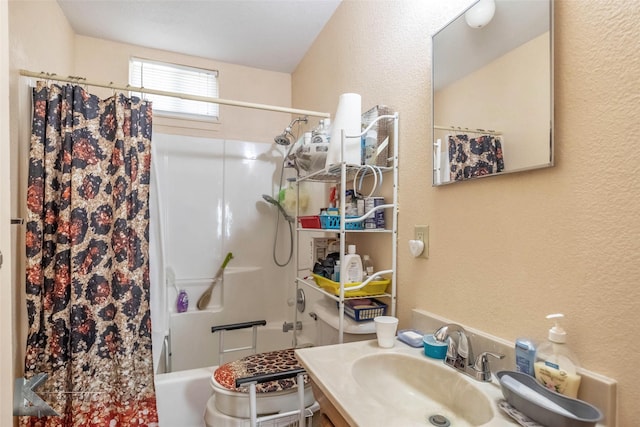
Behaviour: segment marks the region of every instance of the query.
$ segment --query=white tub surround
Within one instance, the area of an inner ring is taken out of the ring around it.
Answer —
[[[263,319],[270,323],[277,321],[280,329],[283,322],[292,322],[294,309],[287,301],[294,298],[294,263],[282,269],[273,263],[274,237],[278,243],[276,254],[278,259],[283,259],[289,251],[289,231],[282,218],[276,235],[276,210],[262,198],[263,193],[277,197],[280,187],[279,179],[286,149],[266,143],[154,133],[154,142],[151,222],[152,278],[152,315],[154,335],[154,361],[157,367],[162,363],[161,350],[165,336],[171,343],[172,371],[217,365],[217,337],[211,334],[210,326]],[[197,300],[211,284],[217,269],[228,252],[233,252],[233,259],[224,271],[223,279],[215,283],[209,306],[201,312],[196,307]],[[190,299],[187,313],[178,313],[176,305],[178,290],[184,290]],[[284,169],[285,178],[295,173],[294,169]],[[312,318],[303,316],[308,325]]]

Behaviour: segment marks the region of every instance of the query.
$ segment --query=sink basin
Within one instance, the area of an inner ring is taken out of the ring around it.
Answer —
[[[371,391],[371,397],[384,407],[391,408],[403,418],[416,424],[433,425],[426,420],[434,416],[445,416],[454,427],[486,425],[494,416],[493,403],[480,388],[480,384],[449,367],[424,357],[420,358],[400,353],[378,353],[357,358],[352,365],[351,372],[354,380],[363,389]]]
[[[518,424],[498,408],[498,402],[504,399],[498,381],[486,382],[477,381],[445,365],[442,360],[437,360],[426,357],[422,348],[413,348],[399,341],[390,349],[378,347],[376,339],[336,345],[314,347],[296,350],[297,357],[304,366],[319,390],[344,419],[349,426],[430,427],[442,425],[438,416],[445,417],[453,427],[493,427],[518,426]]]

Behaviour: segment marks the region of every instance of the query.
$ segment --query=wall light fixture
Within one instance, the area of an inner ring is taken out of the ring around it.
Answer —
[[[465,19],[468,25],[473,28],[481,28],[487,25],[492,19],[495,13],[496,5],[494,0],[480,0],[465,13]]]

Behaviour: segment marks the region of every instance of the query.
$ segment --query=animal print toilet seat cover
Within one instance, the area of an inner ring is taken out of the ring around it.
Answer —
[[[232,391],[247,393],[249,389],[247,385],[236,388],[235,383],[236,379],[241,378],[264,374],[276,373],[294,369],[303,368],[295,356],[294,349],[285,349],[251,355],[235,361],[229,362],[218,367],[214,373],[214,378],[216,382],[225,388]],[[296,378],[292,378],[261,383],[256,385],[256,392],[263,393],[282,391],[297,387]],[[309,382],[309,377],[305,373],[304,378],[305,385]]]

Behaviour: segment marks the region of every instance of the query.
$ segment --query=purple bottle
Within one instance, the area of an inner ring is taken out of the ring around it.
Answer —
[[[189,300],[187,292],[184,290],[180,290],[180,291],[177,298],[177,311],[180,313],[186,312],[188,309]]]

